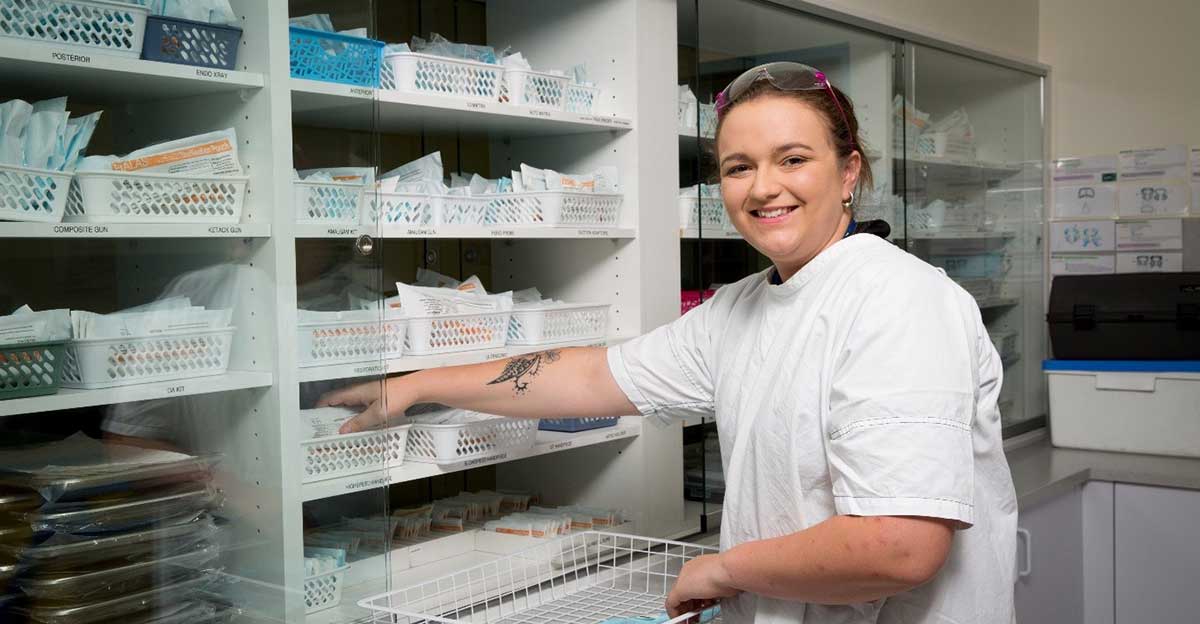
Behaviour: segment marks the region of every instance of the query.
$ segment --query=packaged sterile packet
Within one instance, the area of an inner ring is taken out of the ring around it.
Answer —
[[[511,311],[513,307],[511,292],[492,295],[464,291],[456,289],[423,287],[397,283],[398,297],[388,299],[385,303],[390,307],[399,307],[405,316],[412,318],[419,318],[460,314],[480,314]]]
[[[240,176],[244,173],[239,158],[236,131],[232,128],[171,141],[136,150],[122,157],[110,156],[92,156],[82,159],[79,168],[81,172],[108,171],[130,173],[163,174],[184,177],[207,177]]]
[[[306,440],[321,438],[337,435],[341,426],[358,414],[358,410],[342,407],[324,407],[311,409],[300,410],[301,436]]]
[[[63,309],[36,312],[26,305],[16,310],[9,316],[0,317],[0,346],[65,341],[70,339],[72,335],[70,318],[71,310]]]

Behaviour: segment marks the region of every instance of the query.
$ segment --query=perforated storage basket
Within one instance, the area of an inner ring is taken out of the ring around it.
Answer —
[[[383,60],[390,70],[384,72],[383,88],[407,92],[446,96],[471,100],[493,102],[499,99],[504,70],[502,66],[473,61],[416,53],[387,54]]]
[[[0,36],[9,37],[80,48],[89,52],[98,52],[135,58],[141,54],[149,9],[131,4],[98,0],[0,0]]]
[[[566,76],[521,69],[504,69],[504,84],[500,99],[515,105],[540,109],[563,110],[567,87],[570,81]]]
[[[0,400],[57,394],[62,375],[66,342],[59,341],[16,345],[0,346]]]
[[[461,314],[430,317],[409,317],[404,350],[407,355],[432,355],[477,350],[499,349],[505,346],[508,335],[511,312],[494,312],[481,314]]]
[[[569,433],[575,433],[605,428],[615,427],[620,421],[620,417],[600,418],[558,419],[544,419],[539,421],[539,430]]]
[[[685,228],[702,228],[706,230],[735,231],[722,200],[717,198],[707,197],[683,196],[678,199],[683,224]]]
[[[311,439],[301,443],[304,460],[303,482],[308,483],[337,477],[378,471],[403,464],[410,425],[404,425],[380,430],[344,435],[337,435]]]
[[[380,70],[385,42],[298,27],[289,26],[290,54],[290,74],[295,78],[323,81],[372,88],[380,87]]]
[[[952,136],[945,132],[924,132],[916,138],[914,148],[917,155],[970,161],[976,159],[976,149],[972,139]]]
[[[147,60],[217,69],[231,70],[235,69],[239,45],[243,32],[241,28],[162,16],[151,16],[147,19],[146,32],[142,47],[142,58]]]
[[[594,112],[599,93],[599,88],[572,83],[567,85],[564,102],[564,110],[568,112],[582,114],[590,114]]]
[[[700,136],[704,138],[715,138],[717,124],[718,120],[716,112],[715,104],[709,104],[701,103],[698,105],[699,117],[699,126]]]
[[[487,221],[490,207],[491,199],[487,197],[474,196],[470,197],[445,195],[436,197],[436,213],[438,225],[484,225]]]
[[[403,352],[407,325],[407,319],[376,319],[371,321],[361,322],[346,321],[299,323],[297,331],[298,366],[303,367],[320,366],[341,363],[368,362],[401,357]]]
[[[76,340],[68,344],[64,358],[62,386],[71,388],[98,389],[162,381],[178,380],[223,374],[227,371],[235,327],[201,332],[184,332],[147,337],[86,340]]]
[[[0,165],[0,220],[57,223],[63,219],[68,197],[72,174],[55,171]]]
[[[119,172],[77,172],[72,182],[65,215],[65,221],[103,223],[193,223],[236,224],[241,220],[249,177],[238,176],[210,177],[187,177],[159,174],[135,174]]]
[[[616,226],[620,221],[623,196],[619,194],[601,194],[561,191],[535,191],[531,192],[494,195],[489,207],[488,224],[515,225],[578,226]]]
[[[564,304],[549,308],[530,310],[514,310],[509,326],[508,345],[544,345],[564,342],[605,339],[607,332],[610,306],[606,304]]]
[[[341,602],[345,575],[350,566],[345,566],[335,570],[310,577],[306,577],[304,583],[305,613],[310,614],[338,606]]]
[[[413,424],[408,436],[406,460],[425,463],[446,464],[484,457],[503,452],[527,450],[535,444],[538,421],[530,419],[497,418],[473,423],[437,425]]]
[[[366,186],[360,183],[348,182],[324,182],[293,180],[293,199],[295,206],[297,223],[316,224],[358,224],[363,217]]]
[[[368,225],[434,226],[437,222],[437,202],[434,196],[416,193],[379,193],[371,193],[366,200],[362,223]]]

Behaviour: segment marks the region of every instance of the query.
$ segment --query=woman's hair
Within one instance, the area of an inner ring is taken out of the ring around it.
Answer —
[[[859,151],[861,167],[856,185],[857,189],[873,190],[873,176],[870,164],[864,153],[865,148],[852,102],[841,90],[830,85],[830,89],[820,89],[787,91],[776,88],[769,81],[763,80],[753,84],[742,96],[731,102],[718,121],[716,132],[717,137],[730,110],[744,103],[762,97],[770,96],[790,98],[805,104],[818,113],[830,133],[830,142],[843,165],[853,151]],[[831,89],[840,103],[841,111],[831,97]],[[846,114],[844,122],[841,110]],[[855,193],[861,198],[861,192]]]

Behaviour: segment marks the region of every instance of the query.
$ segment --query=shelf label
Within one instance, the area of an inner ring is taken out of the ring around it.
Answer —
[[[210,79],[227,80],[229,77],[229,73],[225,71],[203,68],[196,68],[195,73],[197,77]]]
[[[554,115],[550,111],[546,111],[533,109],[529,111],[529,115],[537,117],[550,118]]]
[[[516,231],[511,229],[496,229],[491,231],[491,236],[496,237],[512,237],[516,236]]]
[[[55,225],[52,231],[57,234],[84,234],[93,235],[106,234],[110,231],[108,226],[98,225]]]
[[[52,59],[56,61],[79,64],[92,64],[92,57],[85,55],[63,52],[52,52],[51,55]]]
[[[179,385],[177,386],[166,387],[166,394],[171,395],[184,394],[186,391],[186,385]]]
[[[411,228],[406,230],[406,235],[411,236],[437,236],[437,230],[430,228]]]
[[[489,354],[485,357],[485,361],[492,361],[496,360],[503,359],[510,355],[507,353],[502,352],[500,353],[495,353]]]
[[[239,234],[243,233],[243,228],[239,226],[213,226],[208,229],[208,232],[212,234]]]
[[[326,230],[326,234],[330,236],[341,236],[354,235],[358,233],[358,230],[354,228],[330,228]]]
[[[353,373],[358,375],[373,374],[381,374],[386,370],[382,364],[377,365],[371,365],[358,367],[353,369]]]
[[[509,453],[505,452],[473,460],[466,461],[462,463],[463,468],[468,468],[506,461],[509,457]]]
[[[370,98],[375,98],[375,91],[372,89],[358,87],[360,88],[350,88],[349,91],[351,95]]]
[[[343,488],[344,491],[348,492],[375,487],[386,486],[390,484],[390,478],[386,476],[363,480],[346,483]]]
[[[574,447],[574,440],[568,441],[560,442],[552,444],[548,447],[550,451],[555,451],[568,449]]]
[[[481,102],[466,102],[466,108],[468,109],[479,110],[484,111],[488,109],[488,104]]]
[[[629,430],[620,430],[618,431],[612,432],[605,435],[604,440],[613,440],[623,438],[629,435]]]
[[[611,230],[591,229],[579,229],[577,233],[581,236],[586,236],[607,237],[611,236]]]

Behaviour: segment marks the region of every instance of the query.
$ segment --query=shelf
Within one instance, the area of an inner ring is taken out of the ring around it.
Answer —
[[[61,389],[56,395],[0,401],[0,416],[7,416],[149,400],[174,398],[238,390],[269,387],[273,385],[273,374],[263,372],[235,371],[222,375],[134,385],[96,390]]]
[[[0,222],[0,238],[88,239],[93,238],[109,239],[132,238],[268,238],[271,234],[270,224],[263,223],[222,225],[216,224],[139,224],[49,223]]]
[[[594,226],[581,227],[459,226],[400,227],[390,226],[379,228],[372,226],[298,224],[295,230],[295,237],[299,239],[334,238],[354,239],[364,234],[384,239],[616,239],[634,239],[637,231],[633,228]]]
[[[1004,163],[975,160],[962,160],[924,156],[925,157],[909,157],[905,161],[910,169],[925,168],[930,178],[969,179],[983,178],[989,180],[998,180],[1010,177],[1022,171],[1022,166]]]
[[[989,231],[983,232],[959,231],[941,231],[939,232],[925,232],[912,234],[908,238],[915,241],[939,241],[943,240],[950,241],[973,240],[1000,239],[1011,239],[1015,237],[1015,233],[1010,231]],[[898,237],[902,239],[905,237]]]
[[[23,97],[64,95],[64,85],[70,85],[65,94],[73,98],[97,99],[99,103],[181,98],[264,86],[264,77],[257,73],[221,70],[149,61],[94,52],[81,48],[5,38],[0,38],[0,81],[11,86],[22,85],[23,91],[11,94]]]
[[[989,297],[987,298],[977,299],[978,306],[981,310],[992,309],[1015,306],[1020,304],[1020,299],[1013,297]]]
[[[610,342],[603,340],[588,340],[553,344],[530,346],[511,346],[500,349],[473,351],[440,355],[418,356],[410,356],[387,360],[372,361],[303,368],[299,368],[298,377],[300,383],[337,379],[389,374],[426,369],[473,364],[511,358],[518,355],[537,352],[555,348],[584,347],[606,347]]]
[[[729,231],[713,229],[704,229],[702,232],[700,228],[685,228],[680,230],[680,237],[683,239],[694,240],[744,240],[741,234],[735,231]]]
[[[302,499],[307,502],[359,491],[381,487],[460,471],[469,468],[475,468],[615,441],[635,438],[641,434],[643,424],[641,417],[626,417],[621,420],[618,426],[577,433],[538,431],[535,445],[530,449],[500,452],[480,459],[469,460],[448,465],[416,462],[406,462],[391,469],[307,483],[302,486]]]
[[[376,131],[388,133],[426,131],[496,132],[525,136],[548,136],[632,130],[632,121],[627,118],[594,114],[582,114],[536,109],[497,102],[478,102],[449,97],[383,90],[301,79],[291,79],[293,121],[298,124],[316,127]]]

